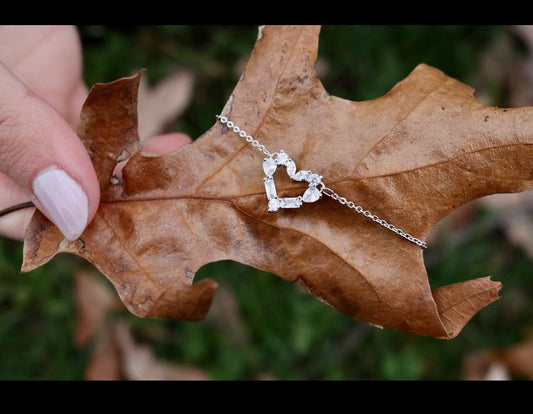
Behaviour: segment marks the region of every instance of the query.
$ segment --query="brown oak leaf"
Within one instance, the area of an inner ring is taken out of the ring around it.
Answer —
[[[454,337],[478,310],[497,299],[501,284],[485,277],[431,289],[424,263],[422,249],[327,197],[298,209],[268,212],[263,181],[262,156],[240,137],[218,122],[192,144],[161,157],[143,156],[139,150],[136,119],[136,94],[140,76],[94,86],[83,108],[79,132],[93,160],[101,186],[101,204],[93,222],[76,242],[68,242],[41,213],[34,214],[25,240],[23,272],[44,264],[60,251],[84,256],[111,280],[128,309],[137,315],[193,320],[204,319],[218,283],[209,278],[193,283],[195,272],[206,263],[229,259],[265,270],[301,286],[350,317],[384,327],[442,338]],[[321,173],[327,186],[423,241],[440,219],[465,202],[491,193],[518,192],[533,187],[533,108],[501,109],[483,105],[473,97],[473,89],[423,64],[379,99],[356,102],[329,95],[314,71],[320,27],[308,26],[276,26],[262,28],[246,68],[222,112],[273,151],[285,150],[301,168]],[[276,174],[277,186],[280,197],[301,195],[306,186]],[[112,177],[116,161],[129,156],[121,181]]]

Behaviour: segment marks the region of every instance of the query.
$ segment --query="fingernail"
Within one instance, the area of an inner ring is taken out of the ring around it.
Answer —
[[[47,216],[59,229],[68,240],[72,241],[77,239],[82,233],[87,225],[88,211],[88,198],[78,183],[75,181],[63,170],[54,168],[45,170],[36,177],[33,183],[33,187],[34,193],[44,208]]]

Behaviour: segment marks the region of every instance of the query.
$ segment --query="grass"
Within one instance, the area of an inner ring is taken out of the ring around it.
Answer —
[[[280,379],[453,379],[461,377],[461,364],[466,353],[489,347],[502,347],[518,342],[533,323],[531,261],[519,249],[511,247],[498,230],[476,231],[474,220],[470,239],[463,245],[455,245],[445,241],[436,253],[428,270],[432,287],[490,274],[504,283],[503,298],[479,313],[455,340],[446,341],[377,329],[348,318],[277,277],[231,262],[213,263],[202,268],[196,278],[214,277],[235,294],[243,321],[245,341],[236,340],[229,325],[217,326],[209,321],[193,323],[143,319],[128,316],[137,337],[151,345],[160,359],[200,366],[217,379],[248,379],[267,374]],[[86,84],[110,81],[129,74],[141,67],[148,68],[147,76],[153,83],[177,67],[188,66],[198,75],[194,99],[184,115],[171,127],[197,137],[211,125],[231,92],[239,76],[237,66],[247,59],[256,37],[256,28],[239,26],[145,26],[140,27],[86,26],[80,28],[84,47]],[[75,312],[72,273],[86,263],[80,259],[65,255],[57,257],[48,264],[26,275],[19,275],[23,244],[2,238],[0,244],[0,379],[82,379],[91,347],[79,349],[73,343]],[[497,35],[505,31],[505,27],[459,26],[336,26],[323,28],[319,57],[326,70],[322,78],[328,92],[345,98],[359,100],[375,98],[385,93],[422,61],[466,83],[478,68],[480,54]]]

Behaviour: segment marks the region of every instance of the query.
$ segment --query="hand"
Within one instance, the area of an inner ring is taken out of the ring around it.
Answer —
[[[0,210],[30,200],[58,227],[68,240],[76,240],[94,216],[98,207],[100,194],[98,182],[90,157],[76,133],[80,110],[88,92],[82,77],[82,53],[78,35],[74,27],[66,26],[53,27],[41,26],[2,26],[0,30]],[[22,240],[34,209],[26,209],[4,216],[0,221],[0,234]],[[173,150],[191,140],[183,134],[169,134],[152,139],[143,150],[158,154]]]

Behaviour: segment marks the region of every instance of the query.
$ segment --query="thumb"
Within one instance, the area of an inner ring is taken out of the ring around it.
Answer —
[[[99,202],[99,184],[89,156],[81,141],[65,120],[45,101],[34,94],[4,65],[0,61],[0,171],[16,183],[25,193],[30,194],[37,208],[51,220],[61,231],[68,240],[76,240],[96,213]]]

